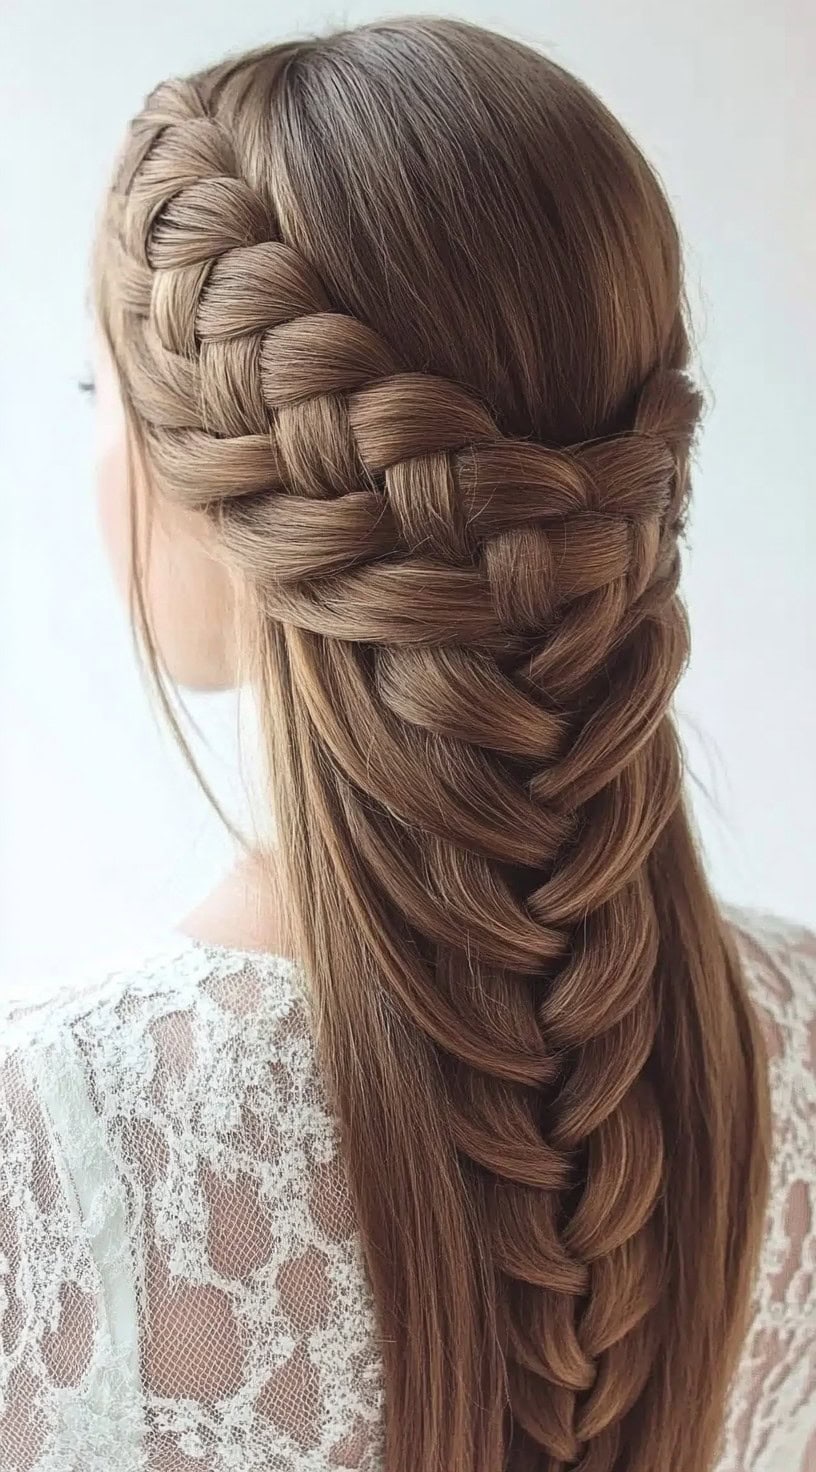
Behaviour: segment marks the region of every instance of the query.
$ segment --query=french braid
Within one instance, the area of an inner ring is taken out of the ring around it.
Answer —
[[[104,314],[158,491],[212,517],[225,555],[252,590],[291,728],[304,732],[301,750],[277,755],[314,804],[306,858],[316,890],[302,902],[320,925],[321,856],[377,970],[379,995],[350,1002],[346,1033],[332,1017],[332,977],[322,976],[318,941],[304,941],[319,996],[330,1070],[332,1041],[363,1050],[375,1016],[409,1044],[433,1101],[440,1176],[447,1153],[465,1199],[456,1227],[495,1302],[481,1311],[485,1372],[482,1446],[456,1409],[449,1447],[417,1439],[423,1472],[497,1472],[506,1452],[513,1468],[692,1472],[687,1448],[711,1445],[660,1423],[679,1269],[671,1246],[679,1190],[671,1157],[684,1159],[670,1077],[674,1002],[666,996],[666,929],[654,880],[666,836],[683,826],[680,752],[668,709],[687,656],[687,626],[677,593],[689,450],[700,402],[682,368],[658,364],[638,387],[624,428],[564,447],[504,433],[492,406],[470,387],[401,360],[397,344],[338,305],[243,162],[240,144],[200,80],[158,88],[131,130],[108,207],[100,269]],[[405,1307],[385,1206],[352,1143],[349,1163],[386,1342]],[[365,1127],[340,1060],[332,1075],[347,1138]],[[392,1422],[405,1414],[402,1349],[385,1350]],[[396,1150],[402,1135],[373,1098],[367,1124]],[[398,1434],[392,1430],[390,1472],[408,1472]],[[710,1247],[726,1275],[725,1246],[713,1224]],[[452,1329],[442,1352],[458,1353]]]

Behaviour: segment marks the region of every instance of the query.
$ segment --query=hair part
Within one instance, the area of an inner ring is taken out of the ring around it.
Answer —
[[[388,1472],[535,1472],[579,1465],[593,1472],[701,1472],[714,1458],[728,1385],[742,1338],[766,1195],[768,1124],[763,1055],[728,931],[709,890],[689,827],[671,701],[687,655],[687,626],[676,590],[698,395],[688,376],[678,233],[659,183],[630,138],[588,89],[534,50],[459,23],[411,18],[267,49],[158,88],[130,129],[108,202],[97,258],[98,305],[157,492],[202,510],[250,592],[257,682],[288,893],[379,1319],[385,1368]]]

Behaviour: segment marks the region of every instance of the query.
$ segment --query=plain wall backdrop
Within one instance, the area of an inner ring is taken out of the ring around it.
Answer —
[[[4,0],[0,22],[0,319],[2,323],[0,571],[0,973],[4,985],[75,974],[150,939],[196,901],[229,860],[231,845],[148,708],[97,534],[91,486],[92,410],[76,390],[88,362],[87,261],[94,215],[125,122],[155,82],[251,45],[413,8],[409,5],[352,5],[341,12],[310,4],[160,0]],[[816,922],[814,657],[816,524],[812,430],[816,401],[814,122],[815,10],[804,0],[690,0],[682,6],[645,0],[508,0],[501,7],[464,0],[456,14],[540,45],[590,83],[633,132],[664,179],[684,233],[701,372],[712,401],[698,466],[686,586],[694,633],[693,663],[678,698],[692,771],[704,788],[693,799],[715,883],[724,897]],[[233,810],[240,811],[234,699],[219,697],[190,704],[211,746],[203,767]]]

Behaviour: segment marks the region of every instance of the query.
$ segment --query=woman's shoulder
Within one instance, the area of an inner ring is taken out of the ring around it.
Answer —
[[[206,943],[175,933],[162,943],[78,983],[44,985],[0,993],[0,1065],[11,1056],[55,1054],[68,1045],[81,1048],[87,1058],[98,1052],[135,1061],[137,1054],[147,1068],[177,1067],[185,1051],[188,1059],[231,1046],[268,1053],[271,1045],[297,1052],[308,1037],[306,993],[300,968],[288,958],[259,951]],[[787,1034],[801,1027],[811,1031],[816,1020],[816,932],[809,927],[766,911],[728,906],[725,911],[752,998],[776,1029]]]
[[[816,932],[808,926],[766,911],[728,907],[725,913],[732,930],[749,992],[765,1023],[771,1055],[794,1054],[804,1070],[809,1065],[812,1076],[816,1052],[814,1029],[816,1025]]]
[[[729,909],[726,913],[731,926],[747,990],[761,1025],[768,1059],[777,1152],[784,1143],[788,1170],[805,1171],[805,1178],[816,1182],[816,997],[816,933],[807,926],[765,911]]]
[[[740,907],[728,904],[725,908],[726,918],[740,941],[757,951],[795,967],[803,965],[808,976],[816,970],[816,928],[776,912],[754,907]]]
[[[773,1130],[770,1187],[764,1243],[754,1291],[753,1317],[743,1353],[742,1367],[733,1387],[722,1466],[732,1468],[768,1464],[774,1451],[784,1464],[783,1441],[787,1444],[789,1464],[804,1467],[808,1458],[797,1450],[811,1423],[802,1410],[812,1394],[815,1310],[813,1264],[816,1211],[816,934],[806,926],[763,911],[728,910],[727,915],[733,931],[748,992],[762,1027],[767,1050]]]
[[[6,986],[0,994],[0,1054],[52,1046],[68,1035],[80,1038],[108,1038],[126,1046],[129,1038],[152,1033],[162,1018],[185,1016],[204,1033],[209,1025],[222,1027],[231,1019],[252,1019],[253,1029],[304,1007],[304,993],[298,967],[285,957],[204,944],[175,932],[163,942],[119,960],[117,964],[65,983],[53,978],[24,986]]]
[[[816,934],[806,926],[763,911],[732,910],[728,912],[749,996],[761,1023],[767,1052],[774,1128],[777,1193],[793,1188],[813,1194],[816,1186]]]
[[[278,1076],[282,1093],[291,1094],[295,1078],[305,1087],[314,1071],[305,997],[298,968],[286,958],[207,946],[182,936],[171,936],[165,943],[82,982],[32,988],[17,996],[6,991],[0,1002],[0,1125],[7,1134],[26,1111],[46,1114],[70,1132],[71,1121],[92,1113],[95,1119],[161,1118],[161,1128],[187,1131],[195,1121],[235,1107],[237,1097],[258,1080],[267,1096],[270,1081]]]
[[[792,1335],[791,1344],[799,1342],[802,1365],[811,1357],[814,1290],[812,1267],[816,1213],[816,935],[807,927],[765,912],[731,911],[730,916],[748,990],[762,1027],[767,1051],[773,1133],[768,1224],[758,1288],[756,1332],[784,1322]]]

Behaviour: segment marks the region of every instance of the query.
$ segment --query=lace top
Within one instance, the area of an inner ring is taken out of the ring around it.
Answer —
[[[95,989],[27,1009],[6,1008],[0,1053],[0,1472],[325,1472],[330,1469],[382,1472],[383,1389],[373,1310],[331,1117],[318,1078],[298,969],[288,961],[178,941],[138,969],[111,975]],[[803,931],[766,919],[735,917],[751,985],[768,1028],[776,1128],[772,1198],[752,1329],[733,1393],[718,1472],[812,1472],[816,1465],[816,1161],[815,1157],[816,941]]]

